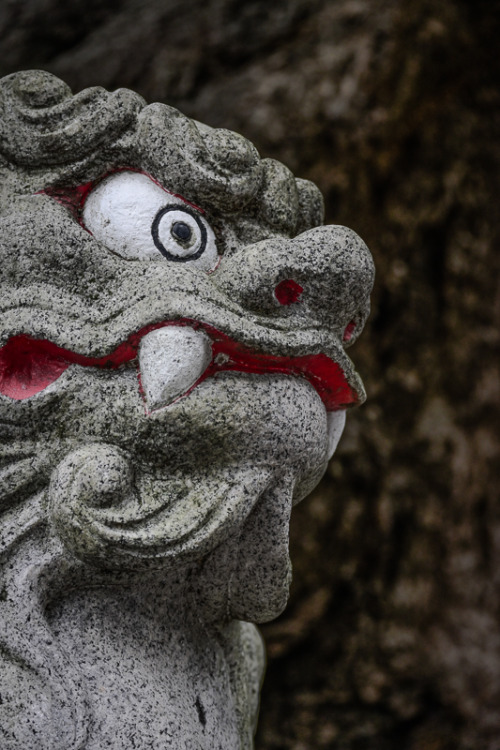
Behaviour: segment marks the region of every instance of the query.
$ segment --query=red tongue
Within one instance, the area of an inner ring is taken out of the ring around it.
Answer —
[[[26,335],[18,335],[11,338],[4,347],[0,349],[0,393],[17,400],[22,400],[30,397],[43,390],[54,381],[72,364],[87,366],[115,368],[136,356],[137,344],[134,337],[120,345],[111,355],[100,358],[86,357],[62,348],[49,341],[33,339]]]
[[[50,352],[49,342],[32,340],[25,336],[18,336],[10,339],[0,351],[0,392],[9,397],[18,400],[26,399],[44,389],[58,378],[70,364],[62,357]]]

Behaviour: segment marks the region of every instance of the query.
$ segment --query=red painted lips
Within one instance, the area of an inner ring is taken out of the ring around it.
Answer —
[[[276,373],[300,376],[308,380],[318,392],[328,411],[334,411],[358,403],[359,396],[348,383],[340,366],[323,354],[289,357],[261,354],[239,344],[209,325],[189,320],[180,320],[159,323],[148,326],[133,334],[110,354],[98,358],[85,356],[60,347],[49,341],[36,339],[24,334],[12,337],[0,350],[0,393],[14,400],[24,400],[42,391],[58,379],[63,372],[72,364],[88,367],[115,369],[135,359],[140,341],[150,331],[170,325],[187,325],[204,331],[212,340],[212,360],[193,388],[207,378],[221,371],[237,371],[255,374]]]

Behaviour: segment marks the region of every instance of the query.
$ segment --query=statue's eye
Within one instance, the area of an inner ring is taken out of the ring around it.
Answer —
[[[218,256],[214,233],[202,213],[181,197],[167,192],[146,175],[129,171],[124,171],[112,175],[102,181],[89,193],[83,208],[82,217],[84,225],[96,239],[114,252],[127,259],[159,260],[163,257],[172,262],[191,263],[208,272],[217,265]]]
[[[157,248],[167,259],[178,262],[183,262],[195,260],[201,257],[206,250],[207,242],[207,232],[205,224],[199,215],[187,208],[180,208],[176,205],[167,205],[158,212],[153,222],[151,231],[153,240]]]
[[[172,224],[171,231],[172,236],[177,240],[181,242],[187,242],[191,239],[192,235],[192,231],[188,224],[181,221],[177,221]]]

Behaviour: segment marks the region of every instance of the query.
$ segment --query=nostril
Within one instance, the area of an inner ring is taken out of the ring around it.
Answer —
[[[292,279],[285,279],[276,285],[274,292],[276,298],[281,305],[290,305],[300,300],[303,289],[297,282]]]
[[[354,331],[356,327],[356,322],[353,320],[349,322],[344,331],[343,337],[343,341],[347,343],[348,342],[350,341],[354,333]]]

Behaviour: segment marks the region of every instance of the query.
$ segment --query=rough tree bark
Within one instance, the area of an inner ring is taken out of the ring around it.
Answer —
[[[352,353],[370,394],[367,405],[352,415],[336,456],[316,493],[297,508],[291,531],[295,578],[290,606],[280,619],[264,628],[270,655],[257,745],[260,750],[496,750],[500,745],[500,649],[499,602],[500,514],[497,501],[500,461],[499,290],[500,101],[499,0],[293,0],[276,4],[263,0],[9,0],[0,6],[0,74],[37,66],[59,74],[76,90],[95,84],[132,87],[150,101],[166,101],[199,120],[240,131],[256,143],[262,154],[284,160],[298,175],[316,180],[326,197],[328,222],[346,224],[360,233],[374,253],[378,274],[371,321]]]

